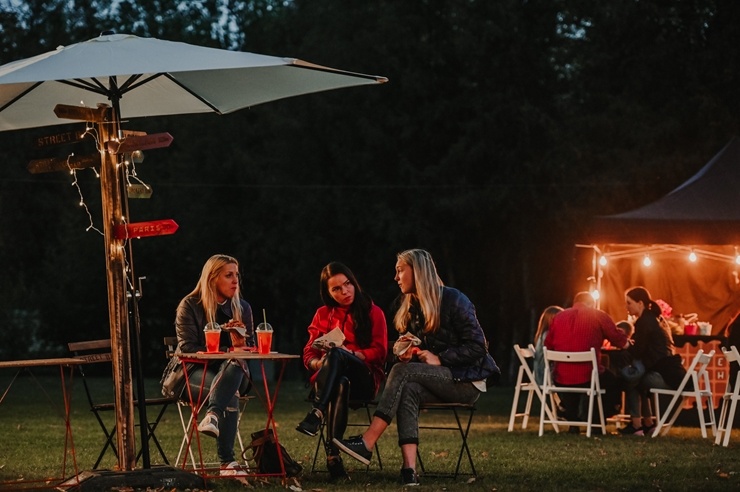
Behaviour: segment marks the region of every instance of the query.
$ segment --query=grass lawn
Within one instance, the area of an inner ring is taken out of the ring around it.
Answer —
[[[584,435],[557,434],[550,428],[542,438],[537,435],[538,418],[531,418],[527,430],[506,431],[513,389],[509,387],[498,387],[481,396],[469,440],[478,474],[476,478],[461,475],[457,479],[422,477],[419,491],[552,491],[657,491],[740,490],[740,435],[734,435],[728,448],[714,446],[711,439],[702,439],[698,427],[675,427],[667,436],[658,438],[624,437],[613,434],[589,438]],[[0,405],[0,481],[59,475],[63,453],[64,423],[61,417],[59,380],[51,374],[39,378],[43,391],[29,376],[17,380]],[[378,470],[376,459],[368,473],[360,463],[344,457],[352,478],[352,483],[330,484],[326,472],[310,473],[316,439],[297,433],[294,428],[308,410],[306,388],[300,382],[284,382],[275,412],[281,441],[296,460],[301,461],[305,469],[300,481],[303,490],[399,490],[400,453],[396,443],[395,424],[379,441],[384,470]],[[79,380],[74,383],[72,422],[79,471],[90,470],[103,443],[103,434],[89,409]],[[421,434],[421,453],[428,470],[454,470],[459,442],[453,433],[443,431],[427,431]],[[156,433],[173,463],[183,435],[177,409],[171,406]],[[259,401],[252,401],[240,426],[245,439],[264,424],[264,413]],[[244,486],[232,480],[209,481],[209,489],[219,491],[243,490]],[[204,452],[215,458],[215,441],[204,436]],[[95,381],[96,393],[111,393],[110,382]],[[100,468],[114,469],[117,462],[109,451]],[[147,381],[148,396],[158,396],[158,381]],[[447,420],[448,416],[433,413],[423,416],[426,422]],[[152,465],[164,464],[152,445]],[[0,378],[0,396],[10,380],[4,373]],[[279,482],[273,482],[256,486],[279,487]],[[358,411],[350,419],[361,419],[364,415]],[[324,463],[320,454],[318,468],[323,469]],[[462,471],[469,471],[464,461]]]

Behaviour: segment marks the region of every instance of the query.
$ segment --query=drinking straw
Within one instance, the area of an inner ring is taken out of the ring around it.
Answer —
[[[263,308],[263,317],[264,327],[265,331],[267,329],[266,314],[266,310],[267,309]]]

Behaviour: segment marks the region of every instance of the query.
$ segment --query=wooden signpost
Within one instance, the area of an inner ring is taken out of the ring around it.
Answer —
[[[122,154],[138,150],[168,147],[173,137],[167,133],[148,135],[144,132],[123,131],[120,127],[120,117],[116,114],[118,106],[100,105],[96,108],[58,104],[53,111],[60,118],[82,121],[95,124],[98,145],[97,154],[89,156],[39,159],[29,163],[28,170],[33,173],[39,173],[100,166],[100,182],[106,256],[106,273],[114,384],[116,427],[116,445],[118,452],[118,469],[124,473],[136,469],[135,431],[132,355],[133,347],[140,354],[137,302],[129,306],[128,295],[129,278],[135,278],[131,242],[128,243],[129,255],[127,260],[124,250],[127,238],[173,234],[179,226],[171,219],[128,224],[126,201],[129,193],[151,196],[151,188],[145,185],[131,185],[126,182],[125,167],[121,165]],[[56,145],[75,144],[84,138],[84,133],[68,132],[41,138],[35,142],[38,149]],[[146,469],[150,466],[148,448],[148,428],[141,425],[143,460]],[[139,405],[140,422],[147,422],[145,406]],[[129,324],[130,315],[135,320],[136,330],[131,330]],[[143,382],[139,377],[139,394],[144,395]]]

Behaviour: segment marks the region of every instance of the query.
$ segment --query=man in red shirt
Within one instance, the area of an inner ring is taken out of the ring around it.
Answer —
[[[610,416],[618,411],[617,404],[621,402],[616,376],[605,369],[601,362],[601,347],[605,338],[615,347],[626,348],[631,345],[624,332],[618,329],[608,314],[595,308],[593,298],[589,292],[578,292],[574,298],[573,306],[557,314],[553,319],[544,343],[545,347],[550,350],[574,352],[587,351],[594,347],[599,364],[600,386],[607,392],[602,398],[606,416]],[[584,363],[556,363],[553,369],[553,379],[559,386],[588,386],[591,378],[591,365]],[[577,420],[582,395],[570,393],[561,393],[560,399],[566,420]],[[574,431],[578,431],[579,427],[570,427]]]

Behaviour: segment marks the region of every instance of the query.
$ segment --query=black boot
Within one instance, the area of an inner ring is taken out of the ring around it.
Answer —
[[[341,457],[337,455],[335,456],[327,455],[327,469],[329,473],[331,482],[345,481],[349,481],[351,480],[344,467],[343,462]]]

